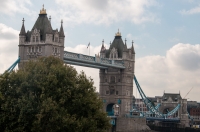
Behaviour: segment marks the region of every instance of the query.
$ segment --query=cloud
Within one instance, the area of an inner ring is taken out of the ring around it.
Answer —
[[[167,57],[171,63],[176,66],[183,70],[192,71],[200,69],[200,46],[199,44],[195,45],[185,44],[180,43],[174,46],[174,47],[167,51]]]
[[[198,44],[194,45],[188,44],[184,44],[181,43],[177,44],[167,51],[166,56],[162,56],[158,55],[154,56],[148,56],[136,59],[136,67],[135,72],[138,79],[142,88],[146,94],[147,96],[151,96],[151,97],[155,96],[155,92],[157,96],[162,96],[162,95],[164,91],[168,93],[176,93],[181,92],[181,96],[184,97],[191,87],[195,87],[194,88],[187,97],[191,99],[189,100],[195,100],[200,101],[198,93],[200,92],[199,85],[200,87],[200,81],[198,78],[200,75],[200,45]]]
[[[27,7],[27,5],[32,5],[31,1],[29,0],[0,0],[0,12],[8,15],[12,15],[16,13],[29,14],[31,14],[31,12]]]
[[[81,0],[77,1],[73,0],[55,0],[55,1],[59,7],[61,8],[56,11],[51,11],[50,9],[49,13],[54,15],[55,17],[57,13],[58,14],[62,14],[59,19],[64,18],[64,21],[68,22],[72,22],[76,24],[83,23],[105,24],[107,24],[108,25],[115,22],[117,22],[127,20],[132,22],[136,24],[139,24],[145,22],[158,22],[159,20],[156,16],[156,14],[147,10],[151,7],[156,6],[159,4],[154,0],[133,0],[135,1],[129,0],[122,0],[124,1],[118,0],[100,0],[96,1],[92,0]]]
[[[181,10],[180,13],[184,15],[188,15],[200,13],[200,5],[197,6],[189,10]]]
[[[18,42],[19,44],[18,39],[19,31],[15,30],[12,28],[5,25],[1,23],[0,24],[0,59],[1,57],[0,62],[0,73],[2,73],[12,65],[17,58],[18,54]]]

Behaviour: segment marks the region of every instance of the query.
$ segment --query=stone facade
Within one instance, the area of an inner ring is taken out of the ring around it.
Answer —
[[[53,30],[51,24],[51,18],[47,18],[47,13],[43,6],[43,8],[40,12],[39,16],[34,25],[31,31],[25,31],[24,20],[23,18],[23,20],[22,27],[19,36],[19,53],[20,59],[19,68],[23,66],[23,63],[31,59],[33,59],[37,58],[41,56],[53,56],[63,59],[64,49],[64,41],[65,37],[63,28],[62,21],[61,22],[60,32],[58,29]]]
[[[160,97],[158,100],[158,103],[161,103],[161,108],[160,106],[159,111],[163,113],[164,114],[168,113],[168,111],[170,111],[174,109],[179,103],[180,105],[180,107],[178,111],[174,114],[172,118],[180,118],[181,120],[180,119],[181,124],[185,127],[188,127],[189,125],[189,121],[187,109],[187,99],[182,99],[181,94],[180,96],[180,92],[179,94],[168,93],[164,93],[164,94],[161,99]]]
[[[100,53],[101,58],[107,58],[111,60],[123,60],[126,68],[124,69],[111,68],[105,69],[100,69],[99,73],[100,81],[100,90],[99,88],[100,96],[101,97],[104,103],[104,109],[108,114],[109,115],[113,115],[112,112],[112,108],[114,104],[118,104],[119,108],[118,112],[118,116],[122,116],[129,112],[132,108],[133,104],[133,79],[134,75],[135,59],[135,53],[133,45],[133,43],[131,48],[127,48],[126,41],[125,39],[125,44],[122,40],[120,32],[117,32],[113,41],[109,49],[106,49],[103,42]]]
[[[129,118],[123,117],[119,117],[118,119],[117,117],[116,126],[116,132],[141,132],[141,131],[145,132],[149,132],[151,130],[146,124],[146,119],[144,118],[139,117]]]

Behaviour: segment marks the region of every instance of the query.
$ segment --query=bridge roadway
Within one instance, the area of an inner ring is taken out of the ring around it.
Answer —
[[[69,64],[82,66],[94,68],[101,69],[108,69],[109,67],[123,69],[125,68],[124,63],[122,59],[112,60],[107,59],[99,57],[98,55],[92,56],[85,55],[71,52],[65,51],[64,50],[64,55],[63,59],[65,63]]]

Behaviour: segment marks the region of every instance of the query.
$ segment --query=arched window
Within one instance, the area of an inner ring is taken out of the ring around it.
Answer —
[[[115,83],[115,77],[113,76],[111,76],[110,81],[111,83]]]
[[[39,42],[39,38],[40,37],[36,36],[36,42]]]
[[[35,36],[33,36],[32,39],[33,42],[35,42]]]
[[[40,46],[39,48],[39,52],[43,51],[42,50]]]
[[[111,59],[118,58],[118,54],[117,49],[116,49],[113,47],[110,53],[110,57]]]
[[[58,37],[55,37],[55,42],[58,42]]]
[[[31,50],[31,52],[34,52],[34,47],[32,47]]]
[[[107,82],[107,78],[105,78],[105,82]]]

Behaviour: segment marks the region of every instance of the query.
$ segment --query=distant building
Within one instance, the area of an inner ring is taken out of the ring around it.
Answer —
[[[196,101],[187,101],[187,110],[192,120],[191,124],[200,125],[200,106],[198,102]]]
[[[146,105],[143,101],[142,99],[138,98],[136,98],[135,101],[135,107],[138,111],[142,112],[146,112],[149,111],[147,107],[146,106]]]

